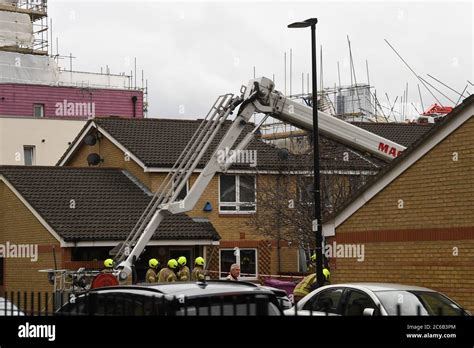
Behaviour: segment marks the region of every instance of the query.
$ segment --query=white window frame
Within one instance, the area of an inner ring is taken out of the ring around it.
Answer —
[[[240,180],[241,174],[220,174],[218,182],[218,196],[219,214],[255,214],[257,210],[257,178],[255,175],[251,175],[254,177],[254,184],[255,194],[254,209],[252,210],[240,210],[240,206],[250,202],[239,202],[240,194]],[[220,184],[222,175],[233,176],[235,177],[236,193],[236,202],[220,202],[221,197]],[[221,207],[224,206],[235,206],[237,210],[222,210]],[[248,176],[247,174],[243,176]]]
[[[240,275],[239,280],[258,280],[259,273],[258,268],[258,249],[256,248],[239,248],[241,253],[243,249],[244,250],[254,250],[255,252],[255,277],[247,277],[241,276]],[[230,270],[222,270],[221,267],[221,251],[234,251],[234,249],[232,248],[223,248],[219,249],[219,279],[223,280],[228,276],[220,277],[221,273],[225,273],[228,274]]]
[[[33,116],[38,118],[42,118],[44,117],[45,105],[46,104],[36,103],[34,104],[33,105]],[[36,109],[37,107],[41,107],[41,114],[40,116],[36,116]]]
[[[32,161],[31,165],[36,165],[36,146],[34,145],[24,145],[23,148],[23,159],[24,165],[28,165],[26,163],[26,159],[25,152],[27,149],[31,149],[31,161]]]

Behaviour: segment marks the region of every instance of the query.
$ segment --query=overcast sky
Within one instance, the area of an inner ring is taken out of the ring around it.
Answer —
[[[287,29],[288,23],[317,16],[317,45],[323,47],[323,81],[326,88],[338,83],[337,61],[341,62],[341,84],[350,84],[349,55],[347,40],[349,34],[358,83],[367,82],[366,59],[369,67],[370,84],[376,88],[379,96],[387,92],[392,102],[396,96],[401,96],[408,81],[409,101],[419,104],[416,78],[383,40],[388,40],[417,73],[439,88],[455,101],[460,97],[432,80],[425,74],[430,74],[461,92],[469,80],[473,84],[473,2],[361,2],[314,1],[308,2],[276,2],[272,1],[250,2],[224,2],[102,1],[79,1],[49,0],[49,15],[53,20],[54,37],[59,37],[60,53],[75,55],[73,70],[96,71],[108,65],[112,73],[131,72],[135,56],[140,70],[144,69],[149,87],[149,117],[196,118],[204,116],[218,95],[226,93],[238,93],[240,86],[252,78],[254,65],[258,76],[275,77],[276,88],[284,92],[284,52],[293,51],[292,79],[292,93],[301,93],[301,73],[305,74],[304,88],[306,93],[306,73],[310,72],[310,29]],[[425,108],[436,101],[426,90],[422,90]],[[453,104],[437,94],[441,101],[448,105]],[[289,94],[289,66],[286,89]],[[474,93],[474,86],[470,86],[469,92]]]

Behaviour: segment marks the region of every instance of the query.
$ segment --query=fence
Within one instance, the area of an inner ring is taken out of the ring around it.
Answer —
[[[201,294],[194,296],[173,296],[154,291],[150,291],[136,288],[122,289],[104,288],[99,291],[88,292],[74,296],[68,296],[64,293],[18,292],[5,292],[0,299],[0,316],[151,316],[275,316],[279,315],[302,316],[329,316],[342,314],[337,306],[333,307],[329,304],[325,307],[316,301],[312,302],[308,301],[302,306],[295,306],[283,313],[285,299],[264,291],[246,291],[241,293],[219,294],[210,293],[206,295]],[[389,308],[383,308],[379,305],[347,306],[342,313],[348,316],[372,316],[387,315],[398,316],[407,315],[414,316],[437,315],[470,315],[461,309],[456,310],[440,307],[427,310],[427,307],[418,306],[404,307],[400,304]]]

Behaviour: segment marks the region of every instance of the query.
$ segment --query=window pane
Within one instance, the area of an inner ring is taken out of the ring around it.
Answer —
[[[4,264],[3,260],[4,261],[3,257],[0,257],[0,286],[3,286],[4,284]]]
[[[24,157],[25,165],[33,165],[34,163],[34,146],[24,146]]]
[[[44,115],[44,105],[40,104],[36,104],[35,106],[34,104],[34,116],[37,117],[43,117]]]
[[[221,175],[220,178],[220,201],[223,202],[236,202],[236,187],[235,183],[236,177],[232,175]]]
[[[337,309],[343,290],[341,289],[329,289],[331,290],[324,291],[318,296],[316,301],[314,301],[312,308],[313,311],[317,311],[337,314]]]
[[[241,273],[241,277],[256,277],[256,250],[249,250],[241,249],[240,251]]]
[[[255,202],[255,177],[253,176],[240,176],[240,202]]]
[[[355,291],[351,291],[347,305],[345,311],[345,315],[350,316],[362,316],[365,308],[370,308],[377,309],[375,305],[369,296],[360,292]]]
[[[220,262],[221,272],[220,277],[222,278],[226,277],[229,273],[231,265],[236,262],[236,258],[234,254],[234,250],[220,250]]]
[[[234,205],[235,206],[222,206],[221,204],[220,209],[222,211],[236,211],[237,209],[238,208]]]
[[[255,204],[243,204],[245,205],[240,205],[239,210],[242,211],[255,211]]]
[[[298,181],[298,187],[297,187],[299,194],[299,198],[300,202],[308,203],[312,203],[313,201],[313,188],[314,182],[312,177],[300,177]]]

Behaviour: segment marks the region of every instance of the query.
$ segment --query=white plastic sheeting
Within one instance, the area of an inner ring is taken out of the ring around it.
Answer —
[[[131,89],[130,84],[131,80],[130,76],[122,75],[92,73],[60,70],[54,59],[47,56],[38,55],[34,55],[0,51],[0,83],[13,83],[36,84],[101,88]]]
[[[0,52],[0,82],[5,83],[16,83],[43,84],[54,85],[58,83],[58,67],[54,60],[47,56],[31,55],[12,52]]]
[[[59,84],[69,86],[91,87],[102,88],[107,88],[130,89],[130,77],[125,75],[120,75],[104,74],[84,72],[70,71],[60,71],[59,76]]]
[[[4,11],[0,11],[0,47],[9,46],[25,46],[29,48],[32,48],[34,38],[33,35],[33,27],[29,15],[21,13],[10,12]]]

